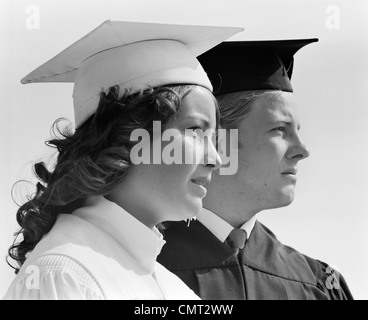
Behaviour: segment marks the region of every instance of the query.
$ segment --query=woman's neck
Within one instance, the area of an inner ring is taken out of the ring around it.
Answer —
[[[121,207],[141,222],[151,229],[163,221],[162,214],[162,204],[156,203],[147,203],[144,196],[135,185],[129,184],[127,180],[123,180],[125,181],[122,183],[110,193],[104,197],[107,199],[115,203]]]

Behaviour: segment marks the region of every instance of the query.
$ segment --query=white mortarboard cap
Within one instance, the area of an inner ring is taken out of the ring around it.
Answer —
[[[123,89],[127,89],[132,94],[144,89],[171,84],[196,84],[206,87],[212,91],[212,86],[205,72],[196,57],[237,33],[244,28],[163,24],[119,21],[113,21],[107,20],[88,34],[36,69],[21,80],[22,84],[41,82],[74,82],[73,100],[75,119],[75,126],[78,127],[93,114],[97,109],[101,92],[107,92],[110,87],[118,85]]]

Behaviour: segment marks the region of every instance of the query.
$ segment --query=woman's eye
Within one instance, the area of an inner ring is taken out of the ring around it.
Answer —
[[[203,132],[202,128],[198,126],[196,126],[188,128],[188,130],[192,131],[194,134],[199,134],[197,133]]]
[[[191,127],[185,130],[186,132],[189,131],[189,133],[192,137],[202,139],[204,136],[204,130],[199,126],[194,126],[192,127]]]
[[[217,130],[213,129],[208,129],[204,130],[201,126],[194,126],[185,130],[186,134],[193,137],[195,139],[202,141],[206,139],[210,139],[213,143],[215,143],[217,138]]]

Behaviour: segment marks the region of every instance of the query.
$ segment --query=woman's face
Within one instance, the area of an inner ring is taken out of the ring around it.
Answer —
[[[126,194],[131,194],[130,199],[126,199],[130,204],[126,209],[149,227],[164,221],[177,221],[191,218],[199,214],[202,208],[202,200],[207,191],[206,187],[210,181],[212,171],[219,168],[221,161],[214,145],[216,128],[216,107],[212,96],[208,90],[200,87],[196,87],[186,94],[177,113],[169,122],[163,131],[163,136],[159,135],[160,142],[153,140],[151,146],[151,154],[158,151],[153,149],[160,144],[161,160],[159,164],[150,163],[133,165],[128,171],[123,183],[130,188]]]

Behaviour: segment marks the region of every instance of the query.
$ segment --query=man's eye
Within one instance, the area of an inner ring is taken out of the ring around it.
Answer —
[[[277,131],[284,132],[286,131],[286,128],[284,127],[276,127],[278,128],[274,128],[273,131]]]

